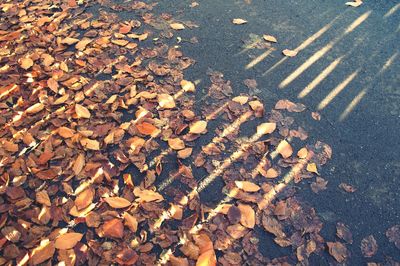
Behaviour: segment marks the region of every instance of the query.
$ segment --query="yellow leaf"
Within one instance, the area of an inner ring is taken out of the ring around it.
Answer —
[[[25,58],[20,59],[20,66],[24,69],[26,70],[33,66],[34,63],[32,59],[27,57]]]
[[[238,207],[241,213],[240,223],[245,227],[250,228],[254,228],[255,224],[255,213],[253,209],[250,205],[243,204],[239,204]]]
[[[286,159],[287,158],[291,156],[293,152],[293,150],[290,144],[285,140],[284,140],[280,142],[276,150],[282,157]]]
[[[108,198],[104,198],[104,202],[105,201],[113,208],[119,209],[120,208],[125,208],[131,205],[131,202],[128,200],[124,198],[120,197],[110,197]]]
[[[264,123],[257,126],[257,133],[258,135],[262,135],[269,134],[275,131],[276,127],[276,123]]]
[[[190,125],[189,133],[194,134],[201,134],[206,132],[207,126],[207,122],[203,120],[199,120],[201,121],[194,122],[194,123]]]
[[[44,109],[44,105],[41,103],[37,103],[33,105],[26,109],[25,113],[28,114],[34,114],[39,112],[43,110]]]
[[[293,50],[286,49],[282,51],[283,54],[288,57],[294,57],[296,56],[298,52]]]
[[[159,104],[159,105],[161,108],[170,109],[176,107],[174,99],[171,95],[167,94],[160,94],[157,96],[157,100]]]
[[[260,190],[260,186],[257,185],[251,182],[247,181],[235,181],[236,186],[241,189],[247,192],[256,192]]]
[[[186,92],[195,92],[195,87],[194,83],[190,82],[192,81],[182,80],[180,83],[182,89]]]
[[[245,20],[240,18],[236,18],[232,20],[232,23],[237,25],[241,25],[246,23],[249,22]]]
[[[312,172],[317,174],[319,175],[316,164],[314,163],[309,163],[308,165],[307,163],[307,168],[306,168],[308,172]]]
[[[183,24],[179,23],[171,23],[170,26],[172,29],[177,30],[181,30],[185,29],[185,26]]]
[[[75,104],[75,111],[78,118],[90,118],[91,116],[90,111],[85,107],[79,104]]]
[[[246,104],[248,102],[248,98],[250,97],[244,96],[239,96],[235,97],[231,100],[238,103],[242,105]]]
[[[277,41],[277,40],[274,36],[270,35],[263,35],[264,40],[267,40],[265,41],[276,43]]]
[[[308,153],[308,152],[307,148],[302,148],[298,151],[297,156],[301,159],[303,159],[307,157]]]
[[[71,233],[67,233],[60,236],[55,240],[55,248],[58,249],[64,250],[69,249],[71,249],[82,239],[83,235],[84,234],[72,232]]]
[[[184,141],[183,141],[179,138],[171,138],[173,139],[168,139],[168,145],[169,145],[171,149],[176,150],[180,150],[185,148],[185,146]]]

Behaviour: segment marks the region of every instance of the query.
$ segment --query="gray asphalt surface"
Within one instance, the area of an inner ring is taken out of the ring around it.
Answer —
[[[350,265],[365,265],[368,261],[384,262],[387,255],[400,262],[400,253],[393,244],[389,244],[384,234],[389,227],[400,223],[400,161],[399,157],[400,139],[400,74],[399,70],[400,16],[400,5],[398,1],[366,1],[362,6],[355,8],[346,6],[344,1],[311,0],[303,1],[254,0],[250,1],[238,0],[199,1],[199,7],[190,8],[191,1],[178,1],[164,0],[156,8],[157,12],[166,12],[183,21],[192,21],[200,26],[191,30],[184,30],[179,34],[183,39],[198,38],[199,44],[181,43],[183,52],[198,62],[187,71],[188,79],[207,79],[206,72],[208,68],[222,72],[227,80],[231,80],[236,94],[249,91],[243,84],[244,78],[256,79],[260,92],[256,94],[266,102],[266,110],[271,109],[276,100],[285,98],[305,104],[309,110],[318,111],[323,117],[318,123],[308,116],[300,115],[295,120],[308,131],[311,140],[321,140],[331,145],[334,157],[322,171],[322,176],[329,181],[327,190],[317,195],[311,192],[308,185],[301,188],[300,196],[314,206],[325,222],[324,235],[328,241],[335,241],[335,225],[338,220],[350,226],[354,239],[354,244],[349,246],[351,253]],[[256,38],[254,34],[261,36],[268,33],[279,39],[277,44],[272,45],[273,49],[266,57],[264,49],[243,49],[244,42]],[[378,254],[370,259],[362,258],[359,241],[370,234],[374,234],[379,246]],[[271,257],[289,254],[287,250],[272,247],[272,243],[265,234],[263,250]],[[337,187],[342,182],[354,185],[358,190],[350,195]],[[300,48],[297,57],[284,59],[281,50]],[[234,25],[230,22],[234,18],[246,19],[248,23],[244,25]],[[316,258],[314,264],[327,264],[332,261],[327,254],[326,259]],[[206,83],[199,83],[199,88],[207,88]]]

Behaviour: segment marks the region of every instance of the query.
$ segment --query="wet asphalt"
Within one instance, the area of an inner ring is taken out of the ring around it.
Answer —
[[[200,41],[196,44],[175,41],[186,55],[196,60],[196,64],[184,73],[188,79],[200,80],[199,88],[207,89],[208,79],[206,73],[209,68],[224,73],[226,79],[232,82],[235,95],[248,92],[242,81],[246,79],[256,79],[259,90],[256,95],[266,103],[266,110],[271,109],[276,100],[285,98],[305,104],[308,112],[296,114],[296,122],[309,132],[309,144],[321,139],[333,148],[333,159],[321,170],[321,176],[329,181],[327,190],[317,194],[312,193],[307,184],[300,185],[299,196],[315,208],[324,222],[323,235],[327,241],[335,241],[335,224],[339,221],[348,225],[353,233],[354,243],[348,246],[351,253],[349,265],[364,265],[368,262],[384,262],[387,255],[400,262],[400,251],[384,237],[387,228],[400,223],[400,134],[400,54],[400,3],[396,1],[367,1],[357,8],[345,6],[346,1],[308,0],[299,1],[257,0],[246,1],[238,0],[198,1],[199,5],[193,9],[190,5],[193,1],[180,0],[160,1],[154,12],[167,12],[183,22],[192,21],[200,27],[182,31],[175,35],[187,40],[195,36]],[[363,258],[360,249],[360,241],[370,234],[374,235],[379,246],[378,254],[372,258]],[[292,253],[287,250],[275,247],[270,236],[261,234],[263,252],[271,258]],[[273,35],[279,40],[265,56],[268,49],[246,48],[246,44],[256,41],[264,34]],[[325,265],[333,261],[326,253],[322,258],[312,258],[312,264]],[[346,193],[337,186],[342,182],[350,184],[357,188],[356,193]],[[300,49],[296,57],[283,59],[282,49]],[[310,111],[318,111],[322,116],[321,122],[311,119]],[[230,22],[235,18],[245,19],[249,23],[242,25],[234,25]],[[198,97],[203,97],[200,89]]]

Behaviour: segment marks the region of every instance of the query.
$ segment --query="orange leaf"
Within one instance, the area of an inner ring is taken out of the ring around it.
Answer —
[[[195,87],[194,83],[190,82],[192,81],[182,80],[180,83],[180,84],[182,88],[185,92],[195,92]]]
[[[26,70],[33,66],[34,63],[32,59],[27,57],[25,58],[20,59],[20,66],[24,69]]]
[[[111,197],[107,198],[104,198],[104,202],[105,201],[113,208],[119,209],[120,208],[125,208],[131,205],[131,202],[124,198],[120,197]]]
[[[273,168],[269,168],[266,172],[266,176],[264,177],[269,178],[275,178],[279,176],[279,172],[275,169]]]
[[[25,113],[28,114],[34,114],[39,112],[43,110],[44,109],[44,105],[41,103],[37,103],[33,105],[26,109]]]
[[[198,259],[197,258],[196,266],[213,266],[217,265],[216,256],[214,250],[209,250],[201,254],[200,255]]]
[[[136,218],[127,212],[124,212],[123,217],[125,221],[125,225],[130,229],[131,229],[132,232],[136,232],[138,227],[138,222]]]
[[[199,120],[201,121],[194,122],[194,123],[190,125],[189,133],[194,134],[201,134],[206,132],[207,126],[207,122],[203,120]]]
[[[123,236],[123,231],[124,227],[120,219],[114,218],[114,219],[107,221],[103,224],[101,228],[104,235],[106,237],[122,238]]]
[[[40,264],[53,257],[55,250],[54,242],[53,241],[49,241],[49,239],[43,239],[45,240],[41,240],[40,245],[32,250],[30,257],[30,261],[33,265],[37,265]]]
[[[235,181],[236,186],[241,189],[247,192],[256,192],[260,190],[260,187],[257,185],[251,182],[247,181]]]
[[[82,170],[85,164],[85,155],[82,153],[80,153],[77,157],[74,163],[72,168],[76,176],[77,175],[82,171]]]
[[[159,202],[163,200],[164,200],[163,196],[160,194],[156,192],[151,190],[141,189],[139,187],[135,187],[133,192],[136,197],[138,197],[140,201],[146,202],[150,202],[154,201]]]
[[[307,148],[303,148],[299,150],[297,154],[297,156],[301,159],[303,159],[307,157],[308,153],[308,152]]]
[[[189,157],[192,154],[193,148],[186,148],[184,149],[183,149],[177,152],[177,157],[181,159],[185,159]]]
[[[87,207],[91,204],[92,204],[95,194],[95,190],[91,187],[87,188],[77,195],[77,196],[74,202],[77,209],[79,211],[86,208]]]
[[[238,207],[241,213],[240,223],[244,226],[248,228],[254,228],[255,224],[255,213],[254,211],[250,205],[240,204],[239,203]]]
[[[75,107],[75,111],[78,118],[90,118],[91,116],[90,111],[85,107],[79,104],[76,104]]]
[[[55,248],[58,249],[64,250],[73,248],[82,238],[84,234],[73,232],[70,233],[66,233],[58,237],[57,238],[55,241]]]
[[[293,150],[290,144],[285,140],[284,140],[280,142],[276,150],[282,157],[286,159],[287,158],[291,156],[293,152]]]
[[[171,138],[173,139],[168,139],[168,145],[169,145],[171,149],[176,150],[180,150],[185,148],[185,144],[184,141],[183,141],[179,138]]]
[[[144,135],[151,135],[157,131],[159,130],[153,125],[149,123],[145,122],[144,122],[140,124],[135,125],[137,126],[136,127],[139,132],[140,133]]]

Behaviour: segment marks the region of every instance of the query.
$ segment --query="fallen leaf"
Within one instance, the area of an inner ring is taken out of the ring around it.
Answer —
[[[308,152],[307,148],[304,147],[302,148],[298,151],[297,156],[301,159],[303,159],[307,157],[308,153]]]
[[[284,140],[280,142],[276,149],[276,153],[277,151],[282,157],[286,159],[287,158],[291,156],[293,152],[293,150],[290,144],[285,140]]]
[[[251,229],[254,228],[255,224],[255,213],[253,209],[250,205],[240,204],[238,206],[239,210],[240,208],[241,216],[240,223],[244,226]]]
[[[312,112],[311,115],[314,120],[319,121],[321,120],[321,115],[317,112]]]
[[[151,190],[141,189],[139,187],[135,187],[133,192],[135,196],[139,198],[139,201],[148,202],[152,202],[154,201],[159,202],[163,200],[164,200],[163,196],[160,194],[156,192]]]
[[[43,239],[45,240],[41,240],[40,244],[31,251],[30,259],[30,263],[34,264],[32,265],[37,265],[42,263],[52,258],[55,252],[55,248],[54,243],[53,241],[49,241],[49,239]]]
[[[279,172],[275,169],[274,168],[270,168],[266,171],[265,176],[266,178],[270,178],[271,179],[275,178],[279,176]]]
[[[58,134],[62,137],[66,139],[69,138],[73,137],[75,133],[72,129],[65,127],[60,127],[58,130]]]
[[[184,148],[186,149],[179,150],[177,153],[177,157],[181,159],[185,159],[189,157],[192,154],[193,148]]]
[[[231,100],[233,101],[241,104],[242,105],[246,104],[248,101],[249,97],[245,96],[239,96],[235,97]]]
[[[196,266],[216,266],[217,264],[216,256],[214,250],[208,250],[207,252],[201,253],[196,262]]]
[[[260,190],[260,186],[257,185],[251,182],[247,181],[235,181],[236,186],[241,189],[247,192],[256,192]]]
[[[69,232],[71,233],[67,233],[63,234],[56,238],[54,248],[62,250],[71,249],[76,246],[77,243],[82,239],[83,235],[84,234],[73,232]]]
[[[75,46],[76,49],[80,51],[81,51],[85,50],[86,46],[90,43],[92,42],[92,40],[87,38],[84,38],[84,39],[78,42]]]
[[[79,39],[68,37],[65,38],[61,40],[61,44],[64,44],[71,45],[75,43],[79,42]]]
[[[25,113],[28,114],[35,114],[43,110],[44,109],[44,105],[41,103],[37,103],[33,105],[26,109]]]
[[[137,126],[136,127],[139,132],[140,133],[144,135],[152,135],[158,131],[157,127],[149,123],[145,122],[144,122],[140,124],[135,125]]]
[[[232,23],[237,25],[241,25],[246,23],[249,22],[245,20],[240,18],[236,18],[232,20]]]
[[[176,150],[180,150],[185,148],[185,144],[184,141],[183,141],[179,138],[170,138],[172,139],[168,139],[168,144],[171,149]]]
[[[28,57],[26,57],[21,59],[20,60],[20,66],[24,69],[26,70],[33,66],[34,63],[32,59]]]
[[[109,198],[104,198],[104,201],[108,203],[112,208],[116,208],[116,209],[129,207],[131,204],[132,203],[128,200],[124,198],[120,197],[107,197]]]
[[[51,206],[51,203],[50,198],[48,194],[45,190],[41,190],[43,191],[38,191],[36,194],[36,201],[41,204],[45,205],[49,207]]]
[[[72,169],[75,175],[78,175],[82,170],[85,165],[85,155],[82,153],[80,153],[75,160],[73,165]]]
[[[82,138],[80,141],[81,145],[87,149],[92,150],[100,150],[100,144],[97,140],[93,140],[88,138]]]
[[[361,244],[361,250],[364,257],[371,257],[375,255],[377,253],[378,249],[378,245],[373,235],[370,235],[362,239]]]
[[[176,105],[174,99],[171,95],[165,94],[159,94],[157,97],[158,102],[160,107],[163,108],[168,109],[175,108]]]
[[[353,242],[353,238],[352,234],[350,230],[344,223],[338,222],[336,226],[336,235],[340,238],[347,242],[348,244],[352,244]]]
[[[95,191],[93,187],[89,187],[87,188],[78,194],[74,202],[76,207],[78,211],[82,210],[86,208],[92,204],[95,195]]]
[[[90,111],[85,107],[79,104],[75,104],[75,111],[78,118],[90,118],[91,116]]]
[[[282,51],[283,54],[288,57],[294,57],[296,56],[298,52],[293,50],[286,49]]]
[[[127,212],[124,212],[123,217],[125,221],[125,225],[134,233],[137,231],[138,226],[138,222],[136,218]]]
[[[273,36],[271,35],[263,35],[264,40],[268,41],[269,42],[277,43],[277,39]]]
[[[270,134],[274,132],[276,128],[276,123],[264,123],[257,126],[257,134],[260,135]]]
[[[124,228],[122,221],[119,219],[115,218],[104,222],[104,223],[101,227],[103,233],[105,237],[120,238],[124,237],[123,236],[123,232]]]
[[[194,134],[202,134],[206,132],[207,126],[207,121],[201,120],[199,121],[197,121],[191,124],[189,129],[189,133]]]
[[[339,186],[339,188],[343,189],[346,192],[350,193],[354,193],[357,189],[350,185],[345,183],[341,183]]]
[[[179,23],[171,23],[170,26],[172,29],[177,30],[181,30],[185,29],[185,26],[183,24]]]
[[[185,80],[182,80],[180,83],[182,89],[186,92],[195,92],[195,86],[193,82]]]
[[[327,242],[328,250],[329,248],[329,253],[340,263],[341,263],[347,260],[348,256],[348,251],[344,244],[343,244],[339,242]]]
[[[364,3],[360,0],[356,0],[352,2],[347,2],[345,3],[347,6],[358,7],[362,5]]]
[[[317,167],[315,163],[308,163],[306,169],[309,173],[310,172],[315,173],[319,175]]]
[[[328,182],[324,179],[320,177],[317,176],[315,182],[311,183],[311,188],[314,193],[319,193],[321,191],[326,190]]]

